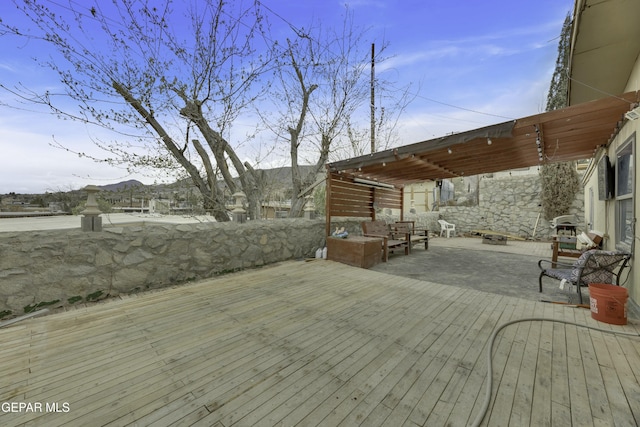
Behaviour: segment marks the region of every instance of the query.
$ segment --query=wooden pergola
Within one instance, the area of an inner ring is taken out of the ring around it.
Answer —
[[[476,175],[552,163],[587,159],[592,158],[599,149],[608,145],[623,125],[625,113],[636,107],[640,99],[640,91],[605,98],[498,124],[331,163],[327,164],[327,235],[330,234],[331,218],[335,216],[354,216],[375,219],[376,208],[389,208],[400,209],[402,218],[403,187],[408,184],[433,180]]]

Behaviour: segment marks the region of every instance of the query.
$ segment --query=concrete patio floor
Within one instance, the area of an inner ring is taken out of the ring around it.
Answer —
[[[393,255],[391,262],[378,264],[372,268],[375,271],[432,282],[468,288],[535,301],[545,300],[578,303],[578,293],[559,290],[559,281],[543,277],[543,293],[538,292],[538,279],[540,270],[537,264],[540,259],[551,260],[550,242],[508,240],[507,245],[497,245],[483,244],[481,238],[458,237],[450,238],[435,237],[429,240],[430,249],[425,251],[423,245],[415,245],[410,256],[405,256],[399,252]],[[582,287],[583,303],[589,304],[588,288]],[[560,261],[573,262],[576,259],[560,258]]]

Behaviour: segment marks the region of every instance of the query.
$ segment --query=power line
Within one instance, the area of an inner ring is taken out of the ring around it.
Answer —
[[[418,98],[441,105],[460,110],[482,115],[510,120],[514,120],[516,118],[490,113],[476,110],[456,105],[446,102],[427,97],[418,93],[411,93],[414,97]],[[298,27],[280,14],[259,0],[256,0],[257,5],[258,4],[277,18],[283,22],[300,38],[309,38],[309,36],[303,29]],[[52,0],[52,3],[60,7],[71,11],[75,13],[79,13],[78,9],[72,9],[69,7]],[[604,92],[576,80],[570,77],[570,79],[593,89],[611,96],[615,96]],[[236,21],[243,25],[247,25],[236,18],[230,15],[225,11],[221,11],[226,15],[237,20]],[[122,24],[108,17],[103,15],[104,18],[109,20],[115,24],[119,25]],[[71,2],[84,9],[84,7],[75,1]],[[86,17],[90,17],[89,14],[81,13]],[[92,9],[86,8],[87,12]],[[399,88],[394,86],[395,89],[400,90]]]
[[[495,117],[502,118],[509,120],[515,120],[515,118],[491,113],[484,112],[463,107],[458,106],[426,97],[422,95],[418,94],[414,94],[415,97],[424,99],[425,100],[442,105],[461,110],[483,115]]]
[[[623,98],[595,87],[581,81],[574,78],[569,75],[569,71],[567,71],[567,75],[568,79],[593,90],[613,98],[626,102],[631,105],[635,104]]]
[[[478,114],[495,117],[501,118],[509,120],[514,120],[515,118],[480,111],[458,106],[452,104],[426,97],[422,95],[415,93],[410,93],[414,96],[435,103],[453,108]],[[276,17],[282,21],[286,24],[300,37],[304,37],[308,38],[309,36],[284,17],[269,7],[259,0],[257,0],[258,5],[259,4]],[[394,89],[402,90],[398,88],[394,86]]]

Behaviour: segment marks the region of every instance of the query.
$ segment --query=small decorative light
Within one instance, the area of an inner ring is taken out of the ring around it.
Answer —
[[[487,144],[490,145],[492,144],[492,141],[490,137],[488,137],[487,140]]]
[[[452,152],[451,148],[447,148],[449,149],[447,150],[449,154],[452,154]]]

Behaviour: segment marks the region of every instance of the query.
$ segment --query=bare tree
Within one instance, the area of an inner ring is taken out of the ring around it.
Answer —
[[[114,0],[85,7],[77,2],[45,3],[16,0],[15,4],[30,20],[29,28],[20,28],[8,22],[0,22],[0,31],[4,38],[11,35],[42,42],[59,54],[42,64],[57,72],[65,89],[64,93],[34,93],[23,87],[3,87],[24,99],[47,106],[56,114],[119,132],[119,141],[108,143],[96,142],[107,151],[106,158],[95,159],[133,168],[172,168],[186,172],[203,197],[204,207],[220,221],[228,221],[221,179],[232,194],[237,190],[237,182],[248,197],[250,217],[257,217],[258,204],[258,178],[250,164],[242,162],[228,138],[231,124],[262,94],[261,77],[271,59],[256,52],[264,34],[259,2],[228,3],[224,0],[202,0],[191,2],[153,2],[146,0]],[[63,98],[74,100],[80,109],[71,109],[63,103]]]
[[[376,80],[374,83],[377,95],[375,103],[374,130],[375,134],[375,151],[383,151],[397,145],[399,141],[397,129],[400,117],[405,111],[407,107],[415,98],[418,91],[411,91],[409,86],[396,89],[392,82]],[[347,139],[349,144],[338,147],[341,152],[335,155],[339,158],[364,155],[371,151],[370,125],[366,126],[357,121],[353,122],[350,118],[347,122]]]
[[[277,74],[277,81],[272,92],[272,98],[277,101],[276,120],[263,115],[268,127],[273,130],[279,140],[288,142],[291,162],[293,195],[290,216],[301,216],[306,196],[318,173],[323,172],[334,143],[346,135],[347,123],[367,100],[368,86],[366,78],[369,63],[367,45],[364,39],[365,32],[357,30],[353,24],[353,17],[347,8],[342,28],[336,29],[326,29],[319,24],[307,29],[296,29],[297,38],[288,40],[279,47]],[[304,174],[301,165],[312,165]]]
[[[368,108],[370,100],[370,85],[369,72],[371,61],[367,29],[359,28],[354,25],[352,12],[346,7],[341,27],[327,29],[317,22],[308,28],[294,29],[296,37],[276,46],[277,53],[276,82],[271,93],[271,98],[276,101],[275,118],[262,114],[264,122],[276,135],[276,140],[288,142],[288,156],[291,161],[293,195],[290,216],[302,216],[305,201],[318,175],[324,172],[324,167],[330,156],[339,158],[362,154],[364,145],[369,146],[370,137]],[[398,118],[412,99],[408,88],[396,89],[385,81],[376,80],[378,91],[375,127],[379,147],[388,148],[395,140]],[[383,56],[389,44],[383,41],[375,55],[375,64],[381,64],[387,59]]]

